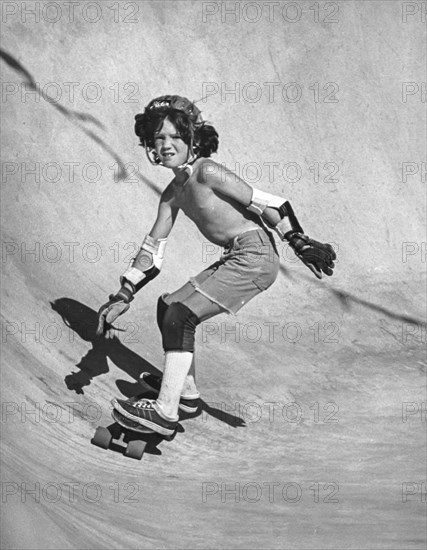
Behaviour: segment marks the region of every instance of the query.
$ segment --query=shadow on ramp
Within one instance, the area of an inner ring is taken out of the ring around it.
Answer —
[[[12,69],[20,75],[28,90],[33,91],[43,98],[46,102],[72,122],[83,132],[113,158],[119,167],[118,178],[120,182],[132,175],[136,175],[141,181],[153,190],[160,196],[160,190],[156,185],[138,171],[129,173],[123,160],[119,154],[111,148],[109,144],[90,129],[85,126],[88,122],[101,130],[106,130],[105,126],[95,117],[91,114],[79,112],[65,107],[45,93],[38,85],[31,73],[17,60],[10,54],[0,48],[0,58]]]
[[[116,385],[120,392],[127,398],[138,396],[155,399],[156,395],[149,391],[141,391],[140,375],[145,372],[162,377],[162,372],[148,361],[131,350],[120,342],[118,338],[108,339],[96,337],[96,329],[98,324],[97,313],[89,307],[76,300],[63,297],[49,303],[53,310],[60,315],[65,325],[75,333],[83,340],[92,344],[92,347],[76,366],[80,370],[69,374],[65,378],[65,382],[68,389],[79,394],[84,394],[84,387],[89,386],[93,379],[109,372],[107,358],[114,362],[117,367],[134,379],[134,383],[123,380],[117,380]],[[209,404],[201,399],[198,414],[184,414],[181,419],[186,420],[205,413],[234,428],[246,427],[245,421],[241,418],[214,406],[216,404]]]
[[[337,300],[343,310],[351,310],[352,306],[357,305],[361,306],[371,311],[382,314],[389,318],[403,322],[415,324],[421,324],[425,323],[425,320],[395,312],[390,309],[367,300],[358,297],[348,292],[328,286],[327,289]],[[292,275],[288,269],[281,265],[280,270],[281,275],[295,281],[295,276]],[[313,282],[313,278],[306,275],[301,275],[300,273],[299,278],[304,281]]]
[[[107,358],[111,359],[121,370],[137,381],[141,373],[146,371],[156,375],[162,374],[157,368],[122,344],[118,338],[108,339],[96,337],[97,319],[97,314],[94,310],[75,300],[68,298],[60,298],[51,303],[52,309],[60,315],[65,325],[73,331],[83,340],[92,344],[92,347],[76,366],[80,370],[66,375],[65,382],[68,388],[79,394],[84,394],[84,386],[88,386],[95,377],[109,372]],[[131,391],[129,388],[126,393],[130,395]]]

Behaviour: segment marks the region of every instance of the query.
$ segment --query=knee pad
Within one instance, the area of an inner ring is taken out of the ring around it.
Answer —
[[[162,295],[158,298],[157,307],[157,323],[160,330],[162,332],[162,328],[164,317],[169,306],[170,305],[166,303],[164,299],[169,295],[167,293]]]
[[[162,329],[163,347],[165,351],[183,351],[194,352],[195,330],[200,321],[196,315],[186,306],[179,302],[174,302],[168,307],[163,320]]]

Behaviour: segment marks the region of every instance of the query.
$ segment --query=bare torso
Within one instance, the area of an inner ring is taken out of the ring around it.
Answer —
[[[211,242],[221,246],[225,245],[238,235],[250,229],[260,227],[254,215],[247,210],[246,206],[216,191],[208,184],[203,176],[204,159],[198,159],[193,166],[193,172],[184,184],[178,183],[174,178],[165,192],[171,197],[170,203],[172,207],[181,209],[187,217],[193,221],[204,236]],[[210,160],[210,165],[215,164]]]

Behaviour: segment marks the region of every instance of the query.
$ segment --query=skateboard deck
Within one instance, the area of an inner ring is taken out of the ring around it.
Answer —
[[[164,439],[171,440],[175,437],[175,433],[167,437],[161,435],[127,418],[113,408],[112,416],[115,421],[113,425],[106,427],[98,426],[94,435],[91,441],[94,445],[104,449],[113,448],[113,441],[117,442],[123,450],[123,454],[128,457],[140,460],[145,452],[147,445],[151,442],[155,446]]]
[[[115,409],[112,409],[112,415],[113,419],[124,428],[137,433],[152,434],[157,433],[152,430],[146,427],[145,427],[138,423],[129,419]]]

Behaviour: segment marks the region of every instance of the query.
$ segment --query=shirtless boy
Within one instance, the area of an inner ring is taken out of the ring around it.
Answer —
[[[218,135],[214,128],[202,120],[200,110],[185,97],[167,95],[152,100],[141,114],[136,115],[135,131],[151,163],[173,170],[174,177],[161,196],[156,220],[135,258],[120,279],[121,287],[99,311],[98,335],[113,336],[113,322],[128,310],[135,294],[159,273],[168,237],[180,209],[192,220],[206,239],[225,248],[219,260],[174,292],[158,297],[157,320],[165,353],[165,365],[157,399],[112,399],[113,407],[127,418],[166,436],[173,434],[177,426],[179,409],[189,412],[196,411],[199,395],[195,382],[194,353],[195,330],[198,324],[220,313],[236,313],[250,300],[273,284],[279,271],[279,258],[271,229],[290,245],[297,255],[318,278],[333,273],[335,254],[331,246],[314,241],[305,235],[289,203],[281,198],[253,188],[236,175],[208,158],[218,149]],[[150,382],[149,376],[143,379]]]

